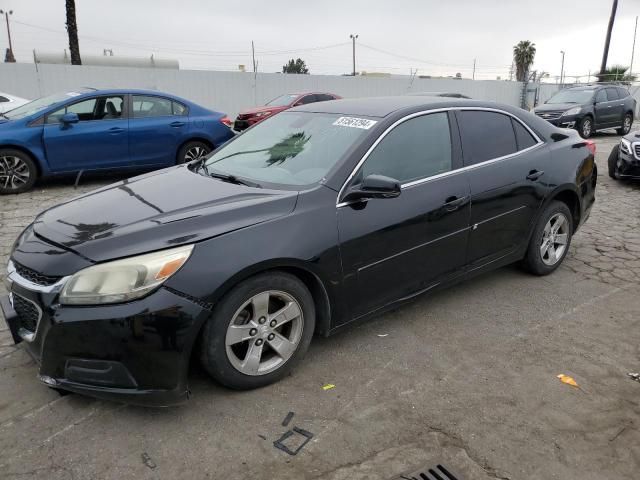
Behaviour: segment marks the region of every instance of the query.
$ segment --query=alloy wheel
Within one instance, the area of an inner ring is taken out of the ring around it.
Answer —
[[[587,119],[583,122],[582,128],[582,132],[584,137],[587,138],[591,135],[592,129],[592,127],[591,120]]]
[[[192,146],[185,154],[184,161],[185,163],[200,159],[209,153],[205,147],[199,146]]]
[[[244,374],[253,376],[267,374],[279,368],[290,359],[295,352],[301,340],[304,324],[302,308],[296,299],[282,291],[269,290],[255,295],[245,302],[236,312],[227,330],[225,341],[227,357],[235,369]]]
[[[6,189],[10,189],[14,190],[20,188],[28,182],[31,174],[28,165],[20,158],[16,156],[2,156],[0,159],[0,186]]]
[[[624,134],[626,134],[631,130],[632,120],[630,116],[625,116],[623,126],[623,130]]]
[[[542,237],[540,248],[540,252],[543,263],[549,266],[553,266],[563,258],[569,239],[569,221],[563,213],[555,213],[548,221],[545,226]]]

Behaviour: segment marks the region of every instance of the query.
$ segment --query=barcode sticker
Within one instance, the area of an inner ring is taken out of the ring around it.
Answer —
[[[363,129],[368,130],[378,122],[376,121],[362,118],[348,117],[339,117],[332,125]]]

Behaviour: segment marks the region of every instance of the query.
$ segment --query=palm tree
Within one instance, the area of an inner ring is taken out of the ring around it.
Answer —
[[[630,82],[635,80],[636,76],[628,73],[629,67],[621,65],[613,65],[602,72],[596,75],[598,82],[613,82],[617,81],[622,82]]]
[[[66,24],[69,40],[69,45],[71,56],[71,61],[72,65],[81,65],[81,61],[77,29],[76,14],[75,0],[66,0]]]
[[[525,81],[526,74],[533,63],[536,51],[535,44],[527,40],[525,41],[521,41],[513,47],[513,56],[516,67],[516,79],[519,81]]]

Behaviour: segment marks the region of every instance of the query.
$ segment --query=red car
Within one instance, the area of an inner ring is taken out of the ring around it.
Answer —
[[[269,102],[264,106],[252,108],[239,113],[234,123],[234,130],[238,131],[242,131],[259,122],[277,113],[299,105],[330,100],[340,99],[341,97],[337,95],[328,93],[308,93],[297,93],[285,94],[275,98]]]

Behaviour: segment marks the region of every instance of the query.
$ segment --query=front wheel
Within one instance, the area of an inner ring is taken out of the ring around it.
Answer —
[[[183,145],[178,153],[176,163],[181,164],[199,160],[206,155],[212,151],[211,147],[207,144],[203,142],[199,141],[190,141]]]
[[[593,133],[593,119],[589,116],[585,116],[578,124],[578,132],[582,138],[589,138]]]
[[[619,149],[619,145],[613,146],[613,148],[608,158],[608,172],[609,176],[613,179],[619,179],[618,171]]]
[[[629,133],[633,122],[633,118],[631,114],[627,113],[624,117],[623,122],[621,127],[616,130],[619,135],[625,135]]]
[[[524,261],[525,267],[532,273],[536,275],[548,275],[557,269],[564,259],[570,246],[573,230],[573,224],[571,212],[565,203],[553,200],[543,212],[537,223],[530,241]]]
[[[310,343],[315,325],[315,310],[312,296],[304,284],[294,276],[283,272],[269,272],[252,277],[233,288],[216,306],[202,333],[201,360],[204,367],[213,378],[225,386],[236,389],[249,389],[264,386],[280,380],[302,359]]]
[[[22,151],[10,149],[0,149],[0,194],[15,194],[24,192],[30,190],[33,186],[37,178],[37,169],[35,164],[29,156]]]

